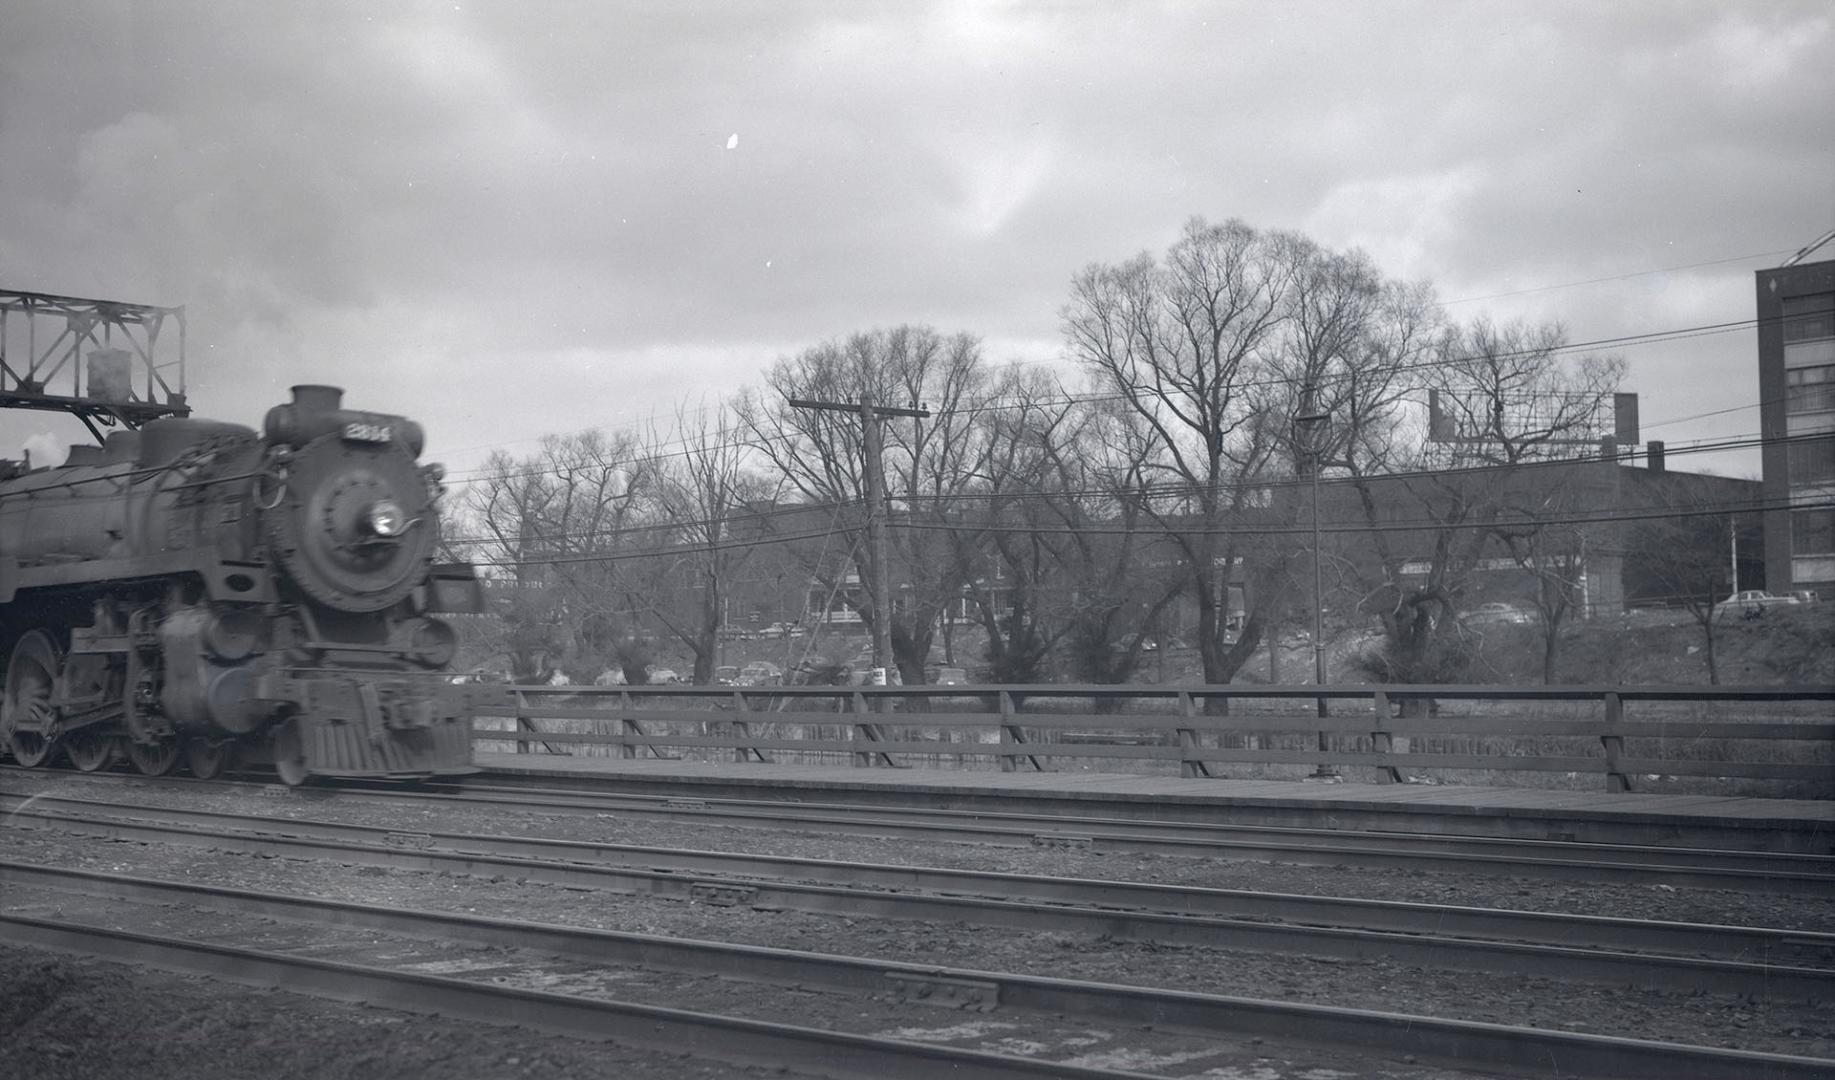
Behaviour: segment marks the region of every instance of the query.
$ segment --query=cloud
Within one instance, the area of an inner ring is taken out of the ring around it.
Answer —
[[[1389,274],[1410,279],[1430,278],[1442,250],[1463,232],[1469,202],[1490,180],[1481,166],[1468,164],[1444,171],[1348,181],[1330,190],[1304,221],[1305,231],[1338,246],[1360,248],[1370,253]]]
[[[502,429],[502,438],[668,407],[683,394],[746,384],[780,353],[852,330],[911,320],[975,332],[1033,357],[1050,351],[1070,276],[1082,265],[1164,248],[1191,215],[1308,231],[1330,245],[1367,247],[1390,273],[1430,278],[1453,299],[1793,246],[1827,228],[1835,143],[1826,5],[1777,1],[1728,6],[1422,3],[1132,7],[1007,5],[553,5],[538,19],[514,4],[127,5],[26,0],[0,42],[0,284],[189,306],[194,399],[208,412],[247,420],[299,380],[346,381],[368,405],[421,414],[431,428]],[[1558,314],[1577,334],[1603,336],[1751,305],[1743,268],[1719,276],[1666,278],[1499,301],[1501,313]],[[556,408],[553,386],[599,382]],[[1705,356],[1681,385],[1730,360]]]

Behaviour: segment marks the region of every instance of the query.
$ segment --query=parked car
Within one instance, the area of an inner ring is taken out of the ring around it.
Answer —
[[[752,661],[737,671],[736,685],[745,686],[768,686],[783,685],[783,670],[776,665],[765,661]]]
[[[1795,606],[1803,602],[1795,595],[1778,595],[1762,590],[1743,590],[1714,605],[1712,616],[1715,620],[1738,618],[1755,619],[1763,616],[1768,608]]]
[[[935,685],[966,685],[968,681],[965,669],[957,667],[931,665],[926,667],[925,672],[926,682]]]
[[[802,658],[785,680],[789,685],[847,685],[851,668],[846,664],[838,664],[819,654],[811,654]]]
[[[737,685],[740,675],[740,668],[735,665],[722,665],[715,668],[713,679],[714,685]]]
[[[1819,602],[1819,593],[1814,590],[1794,590],[1786,595],[1796,598],[1799,603],[1806,604],[1811,604]]]
[[[664,667],[653,667],[648,670],[649,685],[658,685],[679,684],[684,681],[680,674],[673,669]]]
[[[1528,612],[1505,602],[1489,602],[1480,605],[1465,614],[1462,620],[1469,625],[1526,625],[1534,622],[1534,617]]]

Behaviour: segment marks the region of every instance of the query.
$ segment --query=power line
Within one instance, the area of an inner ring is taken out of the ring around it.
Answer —
[[[1626,280],[1633,278],[1746,261],[1789,253],[1793,249],[1785,248],[1744,255],[1582,280],[1538,286],[1504,292],[1444,301],[1439,302],[1442,307],[1486,300],[1505,298],[1561,289]]]
[[[1548,348],[1536,347],[1494,353],[1432,358],[1387,369],[1396,374],[1463,365],[1487,359],[1515,359],[1539,355],[1557,355],[1615,347],[1635,347],[1735,332],[1759,326],[1766,322],[1782,322],[1781,315],[1637,333],[1563,344]],[[1045,401],[993,402],[951,410],[954,416],[1032,408],[1099,404],[1130,398],[1126,392],[1070,395]],[[687,457],[697,453],[750,447],[749,441],[734,439],[701,447],[689,447],[681,451],[657,453],[619,463],[608,463],[603,467],[634,466],[643,461]],[[547,470],[525,470],[506,474],[483,468],[450,473],[448,481],[458,484],[541,475]],[[1299,380],[1283,376],[1245,380],[1237,385],[1241,390],[1298,385]],[[1358,373],[1324,374],[1313,380],[1316,386],[1334,385],[1356,378]],[[723,440],[744,432],[742,426],[722,427],[706,434]],[[686,445],[687,438],[662,443],[658,446]]]
[[[1144,501],[1165,502],[1195,497],[1209,488],[1201,482],[1177,481],[1125,490],[1101,488],[1030,489],[1002,492],[972,491],[903,494],[896,497],[901,503],[943,506],[954,503],[998,504],[1007,505],[1031,501],[1060,502],[1079,499],[1136,502]],[[720,523],[746,523],[817,512],[822,506],[861,507],[859,500],[837,499],[827,503],[783,504],[764,509],[747,508],[725,518],[682,519],[559,533],[521,534],[513,539],[518,543],[620,538],[664,531],[684,531]],[[1370,474],[1365,479],[1378,485],[1479,475],[1505,468],[1495,464],[1478,464],[1456,468],[1416,470]],[[1548,468],[1579,468],[1623,462],[1634,455],[1627,453],[1609,460],[1598,457],[1565,457],[1524,461],[1508,467],[1513,474]],[[1273,493],[1308,486],[1310,482],[1286,476],[1231,480],[1222,487],[1233,494],[1245,491]],[[1762,445],[1765,440],[1755,434],[1718,441],[1666,448],[1666,456],[1722,452]],[[1771,441],[1787,445],[1835,438],[1835,434],[1820,432],[1789,436]],[[490,535],[449,538],[451,544],[502,544],[506,541]],[[1357,478],[1340,474],[1319,481],[1327,490],[1357,483]]]
[[[1792,253],[1792,248],[1780,248],[1748,254],[1580,280],[1548,284],[1491,294],[1438,301],[1435,306],[1444,307],[1555,290],[1592,285],[1764,258]],[[455,448],[450,453],[520,444],[537,440],[525,439]],[[1007,361],[1005,366],[1032,366],[1046,362],[1034,360]],[[692,411],[702,415],[715,406],[703,405]]]
[[[1681,507],[1666,507],[1637,511],[1605,511],[1535,516],[1524,515],[1451,523],[1435,517],[1399,518],[1376,522],[1336,522],[1320,525],[1320,533],[1335,535],[1409,532],[1470,531],[1494,532],[1511,526],[1606,525],[1631,522],[1787,511],[1835,509],[1835,501],[1769,501],[1763,498],[1702,503]],[[1229,523],[1165,523],[1147,526],[1082,525],[1074,527],[1000,524],[980,522],[970,524],[906,521],[899,527],[906,531],[1039,536],[1064,535],[1107,535],[1149,538],[1162,535],[1273,538],[1310,534],[1312,526]],[[801,541],[833,535],[831,529],[741,540],[593,553],[577,553],[474,560],[478,565],[505,568],[562,564],[609,563]]]

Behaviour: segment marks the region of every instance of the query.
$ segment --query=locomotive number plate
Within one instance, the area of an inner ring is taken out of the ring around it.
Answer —
[[[342,431],[342,438],[348,441],[370,443],[389,443],[392,438],[392,431],[389,425],[381,423],[354,421],[345,424]]]

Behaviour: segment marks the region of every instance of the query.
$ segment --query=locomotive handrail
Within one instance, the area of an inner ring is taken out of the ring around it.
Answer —
[[[1479,686],[1401,685],[1275,686],[1199,685],[1033,685],[880,687],[524,686],[480,700],[474,740],[552,744],[590,753],[598,747],[627,757],[665,747],[703,755],[730,753],[741,761],[776,752],[831,759],[844,754],[857,765],[901,765],[903,756],[991,760],[1003,771],[1050,768],[1052,759],[1176,764],[1182,777],[1210,777],[1226,766],[1371,770],[1378,782],[1402,782],[1421,769],[1603,775],[1610,791],[1629,791],[1638,776],[1729,777],[1805,783],[1820,797],[1835,795],[1835,726],[1824,709],[1802,718],[1726,715],[1728,705],[1835,702],[1835,686]],[[1312,714],[1320,697],[1342,703],[1330,717]],[[1672,714],[1690,706],[1714,711],[1709,717]],[[487,726],[499,718],[515,720],[514,733]],[[1558,715],[1522,706],[1564,704]],[[1450,712],[1457,701],[1477,711]]]

